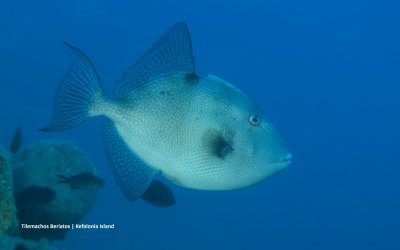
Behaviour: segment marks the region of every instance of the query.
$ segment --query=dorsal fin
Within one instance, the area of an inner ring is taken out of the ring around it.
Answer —
[[[117,83],[114,90],[114,95],[117,96],[127,93],[141,84],[157,78],[161,76],[173,73],[188,73],[193,74],[195,71],[195,66],[192,51],[191,37],[187,25],[183,22],[179,22],[171,27],[162,37],[157,40],[155,44],[142,55],[122,76]]]

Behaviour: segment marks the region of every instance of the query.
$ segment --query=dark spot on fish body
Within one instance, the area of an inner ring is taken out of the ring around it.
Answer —
[[[174,92],[174,90],[162,90],[158,92],[158,94],[162,101],[165,102],[166,105],[171,105],[176,103],[176,96]]]
[[[159,92],[159,95],[170,95],[170,92],[168,91],[163,90]]]
[[[217,157],[221,159],[224,159],[230,154],[234,151],[232,138],[233,140],[233,134],[232,132],[232,136],[228,136],[231,138],[228,138],[222,134],[223,133],[217,130],[211,129],[204,134],[203,141],[206,148],[212,155]]]
[[[224,140],[221,140],[221,142],[215,149],[215,153],[219,158],[224,159],[225,159],[226,156],[232,152],[233,152],[233,149],[231,145]]]
[[[189,73],[191,74],[186,74],[185,77],[185,82],[190,85],[194,85],[198,82],[199,78],[199,76],[198,75],[194,73]]]
[[[218,117],[224,113],[217,111],[216,111],[214,112],[213,113],[214,117],[218,118]]]
[[[119,105],[117,106],[122,107],[124,108],[122,109],[130,109],[134,108],[136,104],[135,103],[132,99],[130,95],[122,95],[116,99],[116,101]]]
[[[128,95],[123,95],[119,97],[118,97],[116,101],[120,104],[124,104],[129,103],[129,101],[130,99]]]

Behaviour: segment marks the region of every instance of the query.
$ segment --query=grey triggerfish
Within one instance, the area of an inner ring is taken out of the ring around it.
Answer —
[[[55,100],[53,119],[43,131],[59,131],[73,128],[90,117],[101,116],[108,118],[104,127],[104,135],[105,149],[116,181],[127,198],[133,200],[138,198],[146,191],[156,174],[160,173],[173,182],[184,187],[203,190],[229,190],[241,188],[260,182],[290,163],[291,155],[278,134],[259,107],[240,90],[228,82],[213,75],[200,76],[196,74],[190,34],[186,24],[181,22],[171,27],[164,35],[124,73],[115,86],[112,97],[106,97],[98,74],[88,57],[76,47],[66,43],[75,55],[72,64],[58,87]]]

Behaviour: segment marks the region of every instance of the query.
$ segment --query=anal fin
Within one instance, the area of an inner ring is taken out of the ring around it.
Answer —
[[[104,143],[109,162],[116,181],[126,198],[130,200],[135,200],[141,197],[143,193],[147,190],[153,178],[157,171],[150,167],[137,156],[135,154],[126,144],[121,137],[115,127],[112,121],[107,121],[104,127]]]

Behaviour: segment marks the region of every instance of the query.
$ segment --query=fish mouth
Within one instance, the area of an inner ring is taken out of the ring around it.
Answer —
[[[291,164],[292,160],[293,157],[291,153],[288,153],[288,154],[280,159],[280,163],[284,166],[282,167],[286,167]]]

